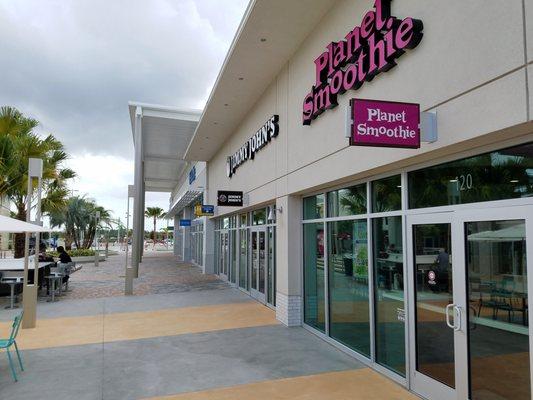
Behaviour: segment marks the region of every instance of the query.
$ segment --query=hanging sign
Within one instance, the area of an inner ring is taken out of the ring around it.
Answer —
[[[195,206],[195,214],[197,217],[204,216],[213,216],[214,214],[214,206],[212,205],[201,205],[199,204]]]
[[[249,139],[246,142],[237,152],[227,158],[227,175],[230,179],[234,175],[237,168],[243,164],[249,159],[254,159],[257,152],[270,143],[271,139],[278,136],[279,131],[279,127],[278,123],[279,119],[279,115],[274,115]]]
[[[374,4],[374,10],[367,11],[360,25],[348,32],[343,40],[329,44],[326,51],[321,54],[315,61],[315,84],[312,88],[311,92],[306,95],[303,104],[303,125],[309,125],[321,114],[328,109],[332,109],[338,105],[337,97],[350,90],[358,90],[366,82],[372,81],[376,76],[393,68],[396,64],[395,60],[402,56],[407,49],[413,49],[421,42],[423,35],[423,25],[422,21],[412,18],[399,19],[391,15],[391,0],[376,0]]]
[[[355,99],[351,101],[353,123],[350,144],[356,146],[371,146],[405,148],[420,148],[420,108],[419,104],[381,101],[375,100]]]
[[[243,192],[235,191],[218,191],[217,196],[217,202],[218,206],[228,206],[243,207]]]

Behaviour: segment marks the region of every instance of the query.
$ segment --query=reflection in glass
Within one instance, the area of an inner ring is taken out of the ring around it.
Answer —
[[[239,287],[244,289],[249,290],[247,283],[247,273],[248,265],[247,260],[248,238],[248,231],[245,229],[241,229],[240,232],[240,256],[239,254],[240,259],[239,270]]]
[[[268,291],[267,302],[275,307],[276,303],[276,275],[275,244],[275,227],[269,227],[268,230]]]
[[[408,173],[409,189],[409,208],[415,208],[430,207],[517,198],[533,196],[533,144],[528,144],[463,159]]]
[[[315,196],[309,197],[303,199],[304,215],[304,219],[318,219],[324,217],[325,195],[324,194],[320,194]]]
[[[345,221],[328,223],[328,258],[330,310],[330,336],[338,341],[370,358],[370,335],[368,273],[367,220],[357,221]]]
[[[349,216],[362,214],[366,213],[367,205],[367,199],[366,184],[338,190],[327,193],[328,203],[328,216],[330,217]]]
[[[266,235],[264,231],[260,231],[259,234],[259,252],[258,271],[259,285],[258,289],[260,293],[265,293],[265,276],[266,254]]]
[[[324,251],[324,227],[323,223],[304,224],[304,320],[306,324],[319,330],[325,333],[325,300]]]
[[[231,239],[230,248],[231,254],[231,258],[230,262],[231,266],[230,271],[230,280],[232,283],[236,283],[237,277],[236,277],[237,255],[237,231],[235,230],[231,230],[229,234]]]
[[[252,259],[251,266],[251,288],[257,290],[258,263],[258,232],[252,232],[251,237],[251,241],[252,248],[251,255]]]
[[[267,215],[266,214],[266,209],[260,209],[252,212],[252,221],[253,225],[264,225],[266,222]]]
[[[371,182],[372,198],[372,211],[376,213],[379,212],[384,212],[401,210],[402,206],[401,201],[401,178],[400,174],[395,176]]]
[[[469,299],[469,336],[470,391],[472,400],[510,399],[514,400],[531,399],[530,380],[528,318],[528,303],[525,224],[523,220],[505,221],[473,222],[465,224],[466,240],[467,283]]]
[[[373,244],[375,303],[375,330],[376,362],[400,374],[405,376],[405,325],[403,264],[402,219],[398,217],[377,218],[373,219]]]
[[[455,387],[454,331],[446,325],[446,305],[453,303],[452,271],[451,223],[438,224],[418,225],[413,227],[414,258],[415,262],[416,312],[415,318],[416,324],[416,358],[418,371],[453,388]]]

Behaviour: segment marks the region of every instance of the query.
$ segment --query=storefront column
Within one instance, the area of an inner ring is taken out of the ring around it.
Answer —
[[[205,274],[215,274],[215,219],[206,218],[204,219],[203,252],[203,269]]]
[[[276,285],[277,289],[276,298],[276,318],[282,323],[287,326],[300,326],[302,322],[301,264],[302,234],[301,220],[302,210],[301,198],[293,196],[285,196],[277,199],[276,208],[277,231],[276,238]]]
[[[183,227],[182,231],[183,239],[183,260],[186,262],[190,262],[192,257],[191,256],[191,227]],[[183,219],[192,220],[193,213],[192,212],[191,207],[185,207],[183,211]]]

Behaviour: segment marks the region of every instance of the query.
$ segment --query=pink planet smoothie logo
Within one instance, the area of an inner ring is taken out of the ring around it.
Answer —
[[[407,49],[413,49],[421,42],[423,35],[423,21],[409,17],[400,19],[391,15],[391,0],[375,0],[374,9],[367,12],[363,18],[362,22],[347,34],[343,40],[329,44],[326,51],[321,54],[314,62],[316,71],[315,84],[310,92],[305,97],[303,104],[303,125],[309,125],[321,114],[328,109],[332,109],[338,105],[338,96],[350,90],[357,90],[366,82],[373,80],[378,74],[388,71],[396,65],[396,59],[403,55]]]
[[[419,104],[359,99],[351,100],[353,124],[350,144],[357,146],[371,146],[405,148],[420,148],[420,108]]]

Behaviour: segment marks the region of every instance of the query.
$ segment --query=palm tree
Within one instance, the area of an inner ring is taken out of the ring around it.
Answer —
[[[162,208],[158,207],[147,207],[146,211],[145,212],[145,216],[148,218],[153,218],[153,247],[155,250],[156,236],[156,227],[157,219],[161,219],[164,215],[164,211]]]
[[[73,243],[80,249],[86,249],[90,248],[95,238],[97,228],[108,226],[112,223],[111,212],[98,205],[92,200],[77,196],[68,199],[67,204],[64,208],[50,213],[50,223],[52,227],[59,227],[64,226],[65,230],[65,248],[70,249]],[[97,225],[95,215],[98,210],[100,213],[100,219]]]
[[[63,163],[68,157],[61,142],[52,135],[42,138],[32,131],[38,126],[38,121],[26,117],[13,107],[1,107],[0,112],[0,195],[6,195],[16,207],[16,219],[26,220],[26,208],[28,173],[28,158],[39,158],[43,160],[42,192],[42,212],[46,214],[60,210],[65,206],[68,193],[66,185],[67,181],[77,176],[73,170],[63,167]],[[15,234],[15,258],[23,257],[24,247],[24,234]]]

